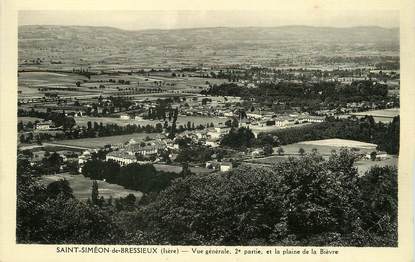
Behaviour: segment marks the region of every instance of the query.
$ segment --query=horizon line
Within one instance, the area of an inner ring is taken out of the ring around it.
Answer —
[[[315,25],[293,24],[282,25],[270,26],[214,26],[208,27],[210,26],[193,27],[171,28],[157,28],[135,29],[127,29],[114,26],[96,25],[72,25],[50,24],[24,24],[22,25],[18,25],[18,28],[27,26],[64,27],[85,27],[106,28],[117,29],[117,30],[134,32],[145,31],[164,31],[185,30],[208,29],[219,29],[248,28],[272,28],[295,27],[319,28],[336,29],[342,29],[365,28],[378,28],[385,29],[389,30],[400,29],[400,26],[387,27],[383,26],[375,25],[368,25],[346,26],[321,26]]]

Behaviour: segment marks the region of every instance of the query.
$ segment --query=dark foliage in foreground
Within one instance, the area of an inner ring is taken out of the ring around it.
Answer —
[[[242,166],[227,173],[216,173],[205,175],[190,175],[174,180],[171,185],[159,193],[146,194],[137,206],[133,197],[113,201],[112,199],[97,204],[80,202],[72,197],[65,183],[55,185],[48,190],[38,185],[28,163],[19,163],[18,175],[17,226],[17,242],[22,243],[87,243],[206,245],[317,245],[352,246],[397,246],[397,169],[389,167],[374,167],[363,176],[359,177],[357,170],[353,167],[354,157],[352,153],[344,150],[337,154],[333,154],[330,159],[324,160],[316,154],[279,163],[270,168]],[[64,191],[60,194],[55,193],[60,187]]]

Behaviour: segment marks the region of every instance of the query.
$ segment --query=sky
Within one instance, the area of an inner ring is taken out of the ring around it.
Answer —
[[[389,10],[323,10],[316,7],[310,9],[290,10],[283,11],[247,10],[226,10],[160,11],[134,11],[112,10],[99,10],[95,11],[87,10],[29,10],[19,11],[18,16],[18,25],[68,25],[91,26],[108,26],[128,30],[163,29],[195,28],[208,27],[245,27],[250,26],[269,27],[289,25],[323,26],[340,27],[367,26],[378,26],[390,28],[395,27],[399,27],[399,11]]]

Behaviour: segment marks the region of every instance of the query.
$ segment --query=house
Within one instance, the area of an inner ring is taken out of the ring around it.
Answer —
[[[376,159],[374,160],[380,160],[378,161],[384,160],[389,158],[389,156],[386,152],[380,151],[381,152],[376,152]],[[371,153],[367,153],[365,156],[366,159],[371,159]]]
[[[259,149],[256,149],[251,152],[251,156],[254,157],[258,157],[264,155],[264,150],[261,148],[257,148]]]
[[[220,165],[220,170],[221,172],[225,172],[230,171],[233,167],[232,163],[230,162],[221,162]]]
[[[90,160],[91,158],[91,153],[87,150],[83,152],[78,158],[78,165],[79,167],[78,172],[81,173],[82,173],[82,169],[86,162]]]
[[[287,118],[279,118],[275,119],[275,126],[281,127],[285,127],[290,124],[290,120]]]
[[[225,135],[225,134],[229,133],[230,129],[229,127],[216,127],[214,128],[209,128],[207,134],[208,137],[212,139],[210,140],[215,140],[219,139]]]
[[[120,114],[120,119],[127,120],[131,119],[130,118],[130,116],[126,114],[122,114],[121,116]]]
[[[306,121],[310,123],[321,123],[325,121],[325,117],[317,116],[309,116],[305,118]]]
[[[42,161],[45,157],[46,155],[46,151],[40,150],[42,151],[37,151],[33,152],[32,162],[33,161],[34,162]]]
[[[161,150],[165,148],[164,146],[152,145],[147,145],[143,146],[139,144],[131,144],[133,145],[128,145],[125,149],[126,152],[131,155],[135,155],[136,153],[144,156],[149,155],[153,155],[157,154],[159,150]]]
[[[65,162],[69,160],[77,159],[78,158],[80,154],[77,152],[66,150],[63,150],[55,152],[58,153],[63,160],[63,162]]]
[[[244,127],[249,128],[251,123],[250,120],[246,119],[240,119],[240,121],[238,123],[238,127]]]
[[[116,162],[122,166],[134,163],[138,162],[137,161],[137,159],[135,155],[130,154],[127,152],[123,150],[119,151],[115,151],[111,152],[106,155],[106,161],[112,161]]]
[[[207,134],[208,133],[204,130],[200,130],[202,131],[195,131],[194,134],[196,138],[200,140],[201,139],[206,138]]]
[[[261,114],[252,113],[248,113],[246,114],[248,118],[260,120],[264,118],[263,117]]]
[[[207,161],[205,165],[206,168],[215,170],[220,169],[220,162],[219,162],[215,160],[211,161]]]
[[[48,130],[54,127],[53,123],[50,119],[49,121],[40,122],[36,124],[35,128],[38,130]]]
[[[205,145],[208,146],[213,147],[211,148],[219,147],[219,143],[218,143],[215,141],[206,140]]]
[[[304,116],[297,118],[298,123],[321,123],[325,121],[325,117],[321,116],[312,116],[306,115],[308,116]]]

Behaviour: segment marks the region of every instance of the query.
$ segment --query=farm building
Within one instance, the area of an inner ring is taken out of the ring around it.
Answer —
[[[106,156],[106,161],[114,161],[123,166],[124,165],[132,164],[137,162],[137,159],[135,155],[133,154],[129,154],[128,152],[124,151],[115,151],[108,153]]]
[[[39,130],[48,130],[54,127],[54,125],[52,121],[50,120],[48,121],[41,122],[36,124],[36,129]]]

